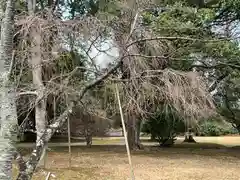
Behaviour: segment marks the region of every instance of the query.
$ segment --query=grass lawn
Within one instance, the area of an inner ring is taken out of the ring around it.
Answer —
[[[171,148],[162,148],[150,146],[149,145],[143,150],[132,153],[132,159],[134,166],[136,180],[240,180],[240,148],[233,148],[230,146],[240,146],[240,137],[197,137],[196,140],[200,143],[194,144],[181,144],[181,139],[179,139],[176,145]],[[52,172],[56,177],[52,177],[49,179],[64,180],[73,180],[77,179],[84,180],[125,180],[130,179],[130,172],[125,147],[126,146],[114,144],[118,142],[122,142],[121,138],[117,139],[110,139],[108,144],[106,139],[102,140],[103,144],[101,146],[101,139],[95,139],[95,145],[90,149],[83,146],[74,146],[72,149],[71,168],[68,168],[68,161],[69,157],[67,152],[69,148],[65,147],[52,147],[50,152],[48,153],[47,168],[36,172],[33,179],[36,180],[44,180],[48,171]],[[111,141],[113,141],[114,145],[110,145]],[[142,141],[145,142],[146,138]]]

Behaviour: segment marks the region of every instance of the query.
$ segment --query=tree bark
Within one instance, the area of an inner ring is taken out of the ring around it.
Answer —
[[[2,23],[1,32],[0,56],[0,74],[1,86],[0,90],[1,96],[1,109],[0,116],[1,120],[0,141],[0,180],[8,180],[12,179],[12,161],[15,155],[15,150],[14,143],[17,139],[17,122],[16,99],[16,95],[15,90],[9,78],[10,78],[12,61],[13,45],[13,33],[14,1],[12,0],[7,0],[6,5],[5,16]]]
[[[185,138],[183,142],[192,143],[196,143],[196,142],[193,137],[193,134],[188,132],[188,133],[185,134]]]
[[[142,147],[140,140],[140,133],[141,121],[136,119],[136,116],[132,114],[128,116],[127,131],[128,140],[129,148],[132,150],[141,149]]]
[[[38,30],[33,29],[33,37],[36,41],[35,40],[36,43],[35,47],[33,51],[33,56],[31,60],[32,69],[33,83],[35,85],[38,94],[35,103],[35,113],[36,129],[37,133],[36,146],[41,146],[41,143],[40,139],[43,135],[46,128],[46,104],[45,89],[42,78],[42,62],[41,55],[40,50],[41,52],[40,46],[41,42],[41,38],[40,33],[36,31]],[[39,166],[42,166],[43,164],[42,160],[44,159],[46,148],[44,148],[43,154],[39,163]]]
[[[37,26],[35,23],[32,28],[29,30],[31,30],[30,34],[32,41],[33,48],[32,49],[32,53],[31,59],[29,59],[32,69],[33,84],[35,87],[37,92],[37,96],[35,102],[35,118],[37,135],[36,142],[36,146],[42,146],[41,142],[42,144],[41,138],[43,135],[45,131],[46,127],[46,113],[47,97],[45,97],[45,88],[43,83],[42,74],[43,74],[41,52],[41,34],[34,25]],[[29,15],[34,15],[36,5],[36,1],[34,0],[28,0],[28,9]],[[43,160],[44,162],[44,157],[46,152],[46,148],[44,147],[42,156],[39,163],[39,167],[44,165]]]
[[[92,134],[93,128],[92,124],[93,124],[92,116],[90,115],[89,115],[85,117],[87,118],[82,120],[84,124],[84,134],[86,142],[86,146],[89,147],[91,147],[92,143]]]

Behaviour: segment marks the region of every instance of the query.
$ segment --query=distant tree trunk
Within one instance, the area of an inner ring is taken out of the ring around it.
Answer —
[[[93,121],[91,115],[88,115],[90,116],[86,116],[83,120],[84,126],[84,134],[86,142],[86,146],[89,147],[91,147],[92,143],[92,130],[93,126],[92,128]]]
[[[86,144],[87,147],[91,147],[92,143],[92,136],[89,132],[88,130],[89,129],[85,130],[85,134]]]
[[[240,124],[233,124],[232,122],[232,127],[236,129],[240,135]]]
[[[129,117],[128,115],[127,131],[127,135],[128,139],[129,147],[131,150],[139,149],[143,148],[142,147],[140,140],[140,130],[141,122],[138,120],[137,120],[135,115],[130,115]]]
[[[136,131],[137,129],[136,136],[136,141],[139,148],[140,150],[142,147],[142,145],[140,140],[141,126],[141,120],[138,119],[136,123]]]
[[[196,142],[193,137],[193,133],[191,132],[186,132],[185,134],[185,138],[183,142],[192,143],[196,143]]]
[[[156,136],[153,134],[151,134],[151,141],[152,141],[156,140]]]
[[[17,128],[18,122],[17,122],[16,99],[16,95],[15,90],[9,79],[10,77],[12,67],[13,39],[13,33],[14,1],[12,0],[7,0],[6,3],[5,17],[4,18],[1,25],[1,32],[0,55],[0,77],[1,85],[0,89],[1,103],[0,101],[1,107],[0,118],[1,122],[0,137],[0,179],[3,180],[12,180],[12,161],[15,155],[14,141],[17,140]]]

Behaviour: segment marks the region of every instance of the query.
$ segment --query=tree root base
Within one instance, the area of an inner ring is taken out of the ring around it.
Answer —
[[[183,142],[190,143],[198,143],[194,140],[193,136],[188,136],[187,138],[186,136]]]

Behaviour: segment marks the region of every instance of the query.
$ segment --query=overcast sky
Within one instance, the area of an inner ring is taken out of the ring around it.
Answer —
[[[91,58],[95,58],[97,66],[99,66],[102,70],[102,68],[106,68],[109,63],[114,61],[119,55],[118,50],[113,44],[114,44],[112,40],[110,39],[108,40],[107,40],[98,47],[99,50],[100,48],[100,51],[106,51],[104,52],[100,52],[94,47],[91,48],[90,54]]]

